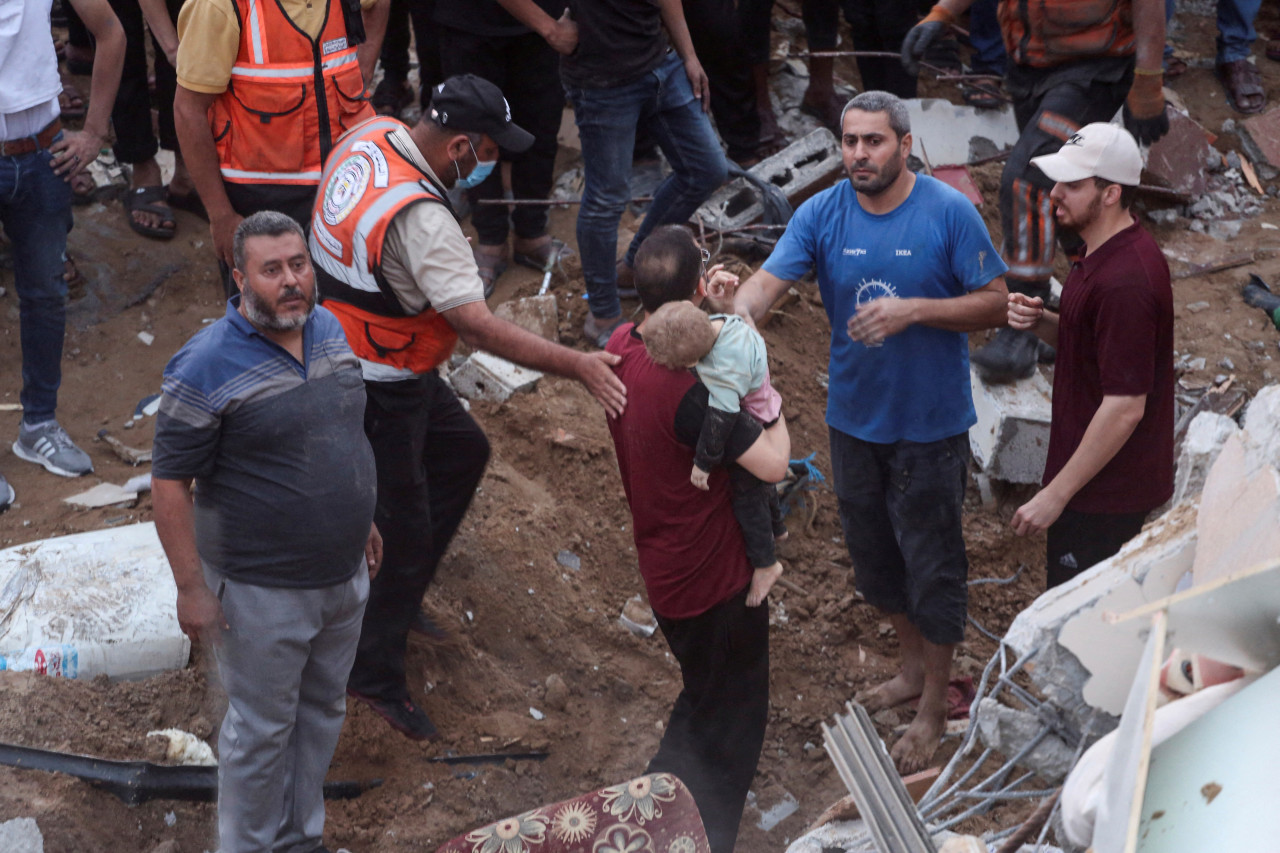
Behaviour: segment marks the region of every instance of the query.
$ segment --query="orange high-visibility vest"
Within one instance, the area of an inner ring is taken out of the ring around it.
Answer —
[[[355,354],[364,360],[418,373],[429,372],[451,355],[458,334],[440,314],[429,306],[417,314],[407,314],[382,272],[383,244],[388,227],[397,214],[417,203],[445,203],[443,193],[419,167],[398,153],[387,136],[404,125],[395,119],[376,117],[353,128],[338,141],[324,170],[311,224],[310,249],[323,305],[337,317]]]
[[[1115,57],[1132,55],[1136,50],[1131,0],[1000,0],[998,16],[1008,55],[1017,63],[1034,67],[1048,67],[1092,57]]]
[[[364,95],[364,84],[354,46],[350,46],[340,0],[329,0],[324,26],[314,42],[293,24],[276,0],[234,0],[240,27],[240,44],[227,89],[210,106],[209,117],[224,181],[245,184],[315,185],[319,181],[322,166],[335,140],[347,129],[375,114]]]

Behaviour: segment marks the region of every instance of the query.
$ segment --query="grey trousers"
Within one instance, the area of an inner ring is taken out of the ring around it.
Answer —
[[[220,600],[228,626],[214,652],[229,705],[219,733],[219,787],[218,820],[221,853],[310,853],[320,846],[325,817],[322,786],[346,715],[345,687],[353,663],[369,588],[368,571],[363,564],[352,579],[344,583],[317,589],[270,588],[233,581],[205,564],[205,580]]]

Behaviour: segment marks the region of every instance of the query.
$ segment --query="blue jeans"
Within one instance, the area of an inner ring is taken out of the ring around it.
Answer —
[[[981,74],[1004,74],[1007,60],[1007,56],[1002,35],[997,17],[997,0],[976,0],[970,8],[970,42],[973,48],[972,62],[973,72]]]
[[[629,182],[636,127],[643,120],[674,170],[657,188],[652,204],[626,254],[626,264],[631,265],[638,246],[657,225],[685,222],[727,178],[727,163],[711,124],[694,94],[678,55],[670,51],[661,65],[633,83],[611,88],[565,90],[573,107],[583,152],[585,185],[576,232],[591,313],[600,318],[617,317],[621,312],[615,271],[618,223],[630,196]]]
[[[12,245],[16,289],[19,303],[23,387],[20,396],[26,424],[40,423],[54,418],[61,375],[67,289],[63,271],[67,235],[72,226],[70,185],[52,171],[51,152],[44,148],[25,155],[0,157],[0,221]]]
[[[1218,34],[1216,64],[1222,64],[1248,58],[1257,35],[1253,25],[1261,5],[1261,0],[1218,0],[1217,9]]]

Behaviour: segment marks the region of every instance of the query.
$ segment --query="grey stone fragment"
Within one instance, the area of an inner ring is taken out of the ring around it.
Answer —
[[[44,853],[44,846],[43,837],[35,819],[27,817],[11,819],[0,824],[0,851],[7,853]]]
[[[979,736],[983,743],[1007,758],[1013,757],[1040,734],[1045,725],[1036,713],[1011,708],[990,697],[986,697],[979,702],[976,718]],[[1048,784],[1057,784],[1064,780],[1073,765],[1075,751],[1051,731],[1028,753],[1019,760],[1019,765],[1033,771]]]
[[[1191,422],[1184,439],[1176,467],[1174,493],[1171,504],[1175,506],[1185,500],[1196,497],[1202,490],[1209,470],[1227,440],[1240,430],[1233,419],[1213,412],[1202,412]]]

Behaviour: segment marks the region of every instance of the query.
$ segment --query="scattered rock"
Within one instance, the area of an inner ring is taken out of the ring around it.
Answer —
[[[581,566],[581,561],[580,557],[571,551],[565,549],[558,552],[556,559],[558,564],[575,572],[580,570]]]
[[[1208,309],[1211,307],[1210,303],[1206,301],[1199,301],[1186,305],[1186,309],[1189,313],[1196,314]]]
[[[570,692],[568,686],[559,674],[551,674],[546,680],[546,691],[544,699],[547,706],[553,710],[560,711],[566,710]]]
[[[627,601],[619,617],[619,621],[630,631],[640,637],[651,637],[658,627],[652,611],[637,594]]]
[[[1044,724],[1034,712],[1013,709],[988,696],[979,702],[977,717],[978,734],[984,744],[1006,756],[1013,756],[1040,734]],[[1048,783],[1057,784],[1064,780],[1074,763],[1075,751],[1051,731],[1021,760],[1020,765],[1035,772]]]
[[[182,853],[182,849],[177,841],[171,839],[161,843],[151,850],[150,853]],[[166,814],[166,822],[168,817]],[[172,812],[168,814],[174,814]],[[176,824],[176,815],[175,822]]]

